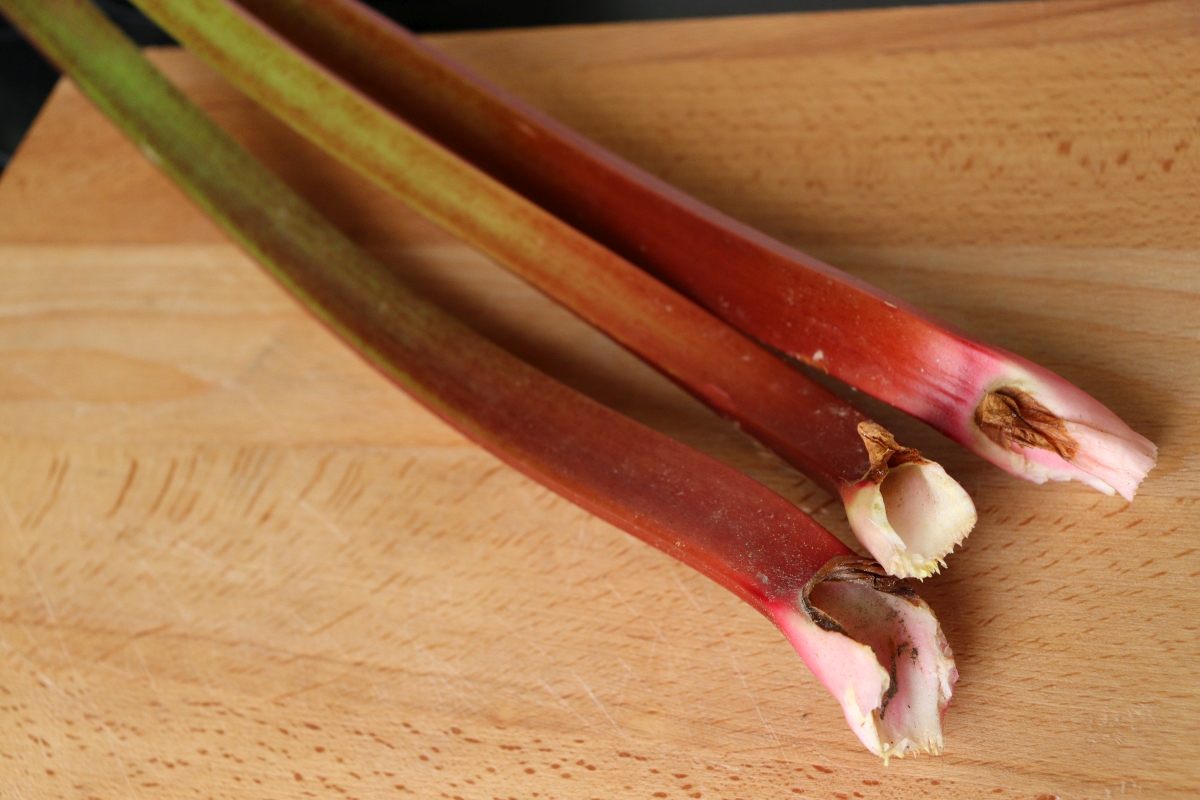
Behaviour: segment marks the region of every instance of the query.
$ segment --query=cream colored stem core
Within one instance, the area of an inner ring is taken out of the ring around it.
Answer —
[[[962,487],[948,475],[940,465],[912,455],[916,451],[908,451],[909,459],[895,466],[876,465],[864,480],[843,490],[848,519],[857,538],[890,575],[922,579],[936,573],[945,563],[945,558],[973,530],[977,517],[973,502]]]

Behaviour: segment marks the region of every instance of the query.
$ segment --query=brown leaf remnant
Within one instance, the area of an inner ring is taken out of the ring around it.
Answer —
[[[800,594],[800,605],[805,614],[823,629],[849,635],[841,623],[812,603],[811,596],[813,589],[824,581],[858,583],[880,592],[904,598],[912,602],[917,596],[915,591],[901,579],[889,575],[879,563],[871,559],[857,556],[843,556],[832,559],[807,582]]]
[[[922,457],[918,450],[900,445],[889,431],[876,423],[869,421],[863,421],[857,426],[857,430],[866,447],[870,461],[870,468],[861,480],[880,484],[890,470],[904,464],[920,464],[931,463]]]
[[[984,433],[1001,447],[1008,448],[1014,443],[1026,447],[1034,447],[1053,451],[1069,462],[1080,446],[1070,435],[1063,421],[1039,403],[1029,394],[1013,387],[1005,387],[986,394],[975,410],[975,422]]]

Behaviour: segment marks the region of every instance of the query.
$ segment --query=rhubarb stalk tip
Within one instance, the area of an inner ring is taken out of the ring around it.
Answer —
[[[1065,381],[1047,373],[1050,380],[1039,381],[1033,373],[1001,381],[987,390],[976,406],[973,418],[976,438],[982,446],[992,448],[996,457],[991,458],[1013,474],[1040,483],[1050,480],[1077,480],[1106,494],[1119,494],[1131,503],[1139,485],[1156,463],[1157,449],[1153,443],[1135,432],[1115,414],[1096,400]]]
[[[880,565],[859,557],[835,557],[805,585],[794,605],[778,604],[772,608],[774,620],[818,679],[840,701],[846,721],[865,747],[886,760],[912,753],[940,754],[943,746],[942,721],[958,675],[953,656],[932,610],[904,583],[885,574]]]
[[[872,422],[861,422],[857,429],[867,449],[871,464],[870,469],[858,482],[841,488],[850,524],[859,540],[891,576],[925,579],[945,566],[945,557],[964,540],[976,523],[977,513],[970,496],[939,464],[923,458],[917,450],[901,446],[887,430]]]

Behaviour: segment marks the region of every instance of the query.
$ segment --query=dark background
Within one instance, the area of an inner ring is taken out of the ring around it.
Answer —
[[[756,0],[508,0],[366,0],[369,4],[415,31],[445,31],[693,17],[845,9],[892,6],[941,4],[949,0]],[[57,80],[57,72],[36,53],[4,19],[0,16],[0,169],[1,173]],[[173,44],[172,40],[124,0],[94,0],[138,43],[143,46]]]

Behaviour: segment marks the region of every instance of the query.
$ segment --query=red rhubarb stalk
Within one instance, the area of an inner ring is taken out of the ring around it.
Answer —
[[[858,557],[790,503],[737,471],[616,413],[549,378],[483,338],[408,290],[389,270],[356,246],[239,146],[168,82],[94,6],[80,0],[0,0],[0,8],[158,165],[301,302],[379,370],[438,415],[503,460],[572,501],[700,571],[751,604],[778,625],[812,670],[842,704],[848,721],[867,747],[884,757],[942,747],[941,719],[958,673],[932,611],[903,584],[882,574],[880,566]]]
[[[972,501],[941,467],[896,444],[889,434],[856,410],[708,312],[429,139],[290,46],[234,4],[220,0],[136,0],[158,22],[250,96],[330,152],[587,319],[784,457],[845,503],[855,534],[892,575],[925,578],[969,532],[976,518]]]
[[[1156,448],[1095,399],[1052,372],[939,321],[902,300],[778,242],[701,203],[603,149],[434,50],[385,17],[351,0],[238,0],[242,4],[345,79],[434,138],[623,257],[658,276],[750,336],[915,416],[1008,472],[1033,481],[1077,480],[1108,494],[1118,493],[1129,500],[1155,462]]]

